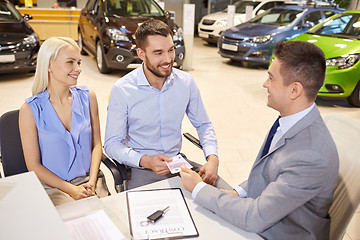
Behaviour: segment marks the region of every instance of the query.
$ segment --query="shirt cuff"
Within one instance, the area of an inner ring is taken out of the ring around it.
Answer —
[[[240,186],[236,186],[235,188],[234,186],[234,190],[238,193],[239,197],[243,198],[247,198],[247,193],[245,189]]]
[[[140,165],[140,161],[141,157],[145,154],[137,152],[131,149],[129,152],[128,156],[129,158],[130,164],[131,162],[132,167],[143,168]]]
[[[192,198],[195,199],[197,195],[202,188],[207,185],[205,182],[199,182],[194,188],[192,192]]]
[[[214,155],[218,156],[217,147],[215,146],[207,146],[206,148],[205,146],[203,150],[206,160],[208,156],[213,154]]]

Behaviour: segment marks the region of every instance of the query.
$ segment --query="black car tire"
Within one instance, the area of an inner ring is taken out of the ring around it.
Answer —
[[[360,81],[359,81],[356,86],[352,93],[347,99],[347,100],[351,105],[356,107],[360,107]]]
[[[96,58],[97,66],[100,72],[105,74],[110,72],[110,69],[106,66],[105,57],[104,59],[104,54],[102,46],[101,41],[99,40],[96,45]]]
[[[80,54],[83,55],[87,55],[87,53],[84,49],[83,40],[80,30],[78,32],[78,43],[80,50]]]

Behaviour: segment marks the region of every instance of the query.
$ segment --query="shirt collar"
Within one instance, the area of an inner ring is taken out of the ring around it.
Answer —
[[[146,77],[144,71],[144,63],[142,63],[140,68],[139,69],[138,80],[137,82],[138,86],[147,86],[151,87],[151,86]],[[167,76],[167,78],[162,89],[163,92],[165,90],[169,87],[173,81],[175,77],[174,74],[173,70],[168,78]]]
[[[282,133],[283,134],[284,134],[293,126],[300,120],[305,116],[314,108],[315,104],[314,102],[311,106],[304,110],[286,117],[281,117],[279,120],[280,129]]]

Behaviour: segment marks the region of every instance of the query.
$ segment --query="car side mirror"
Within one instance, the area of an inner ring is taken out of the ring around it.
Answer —
[[[28,14],[24,14],[23,16],[26,21],[28,21],[34,18],[32,16]]]
[[[315,26],[314,22],[308,21],[306,21],[303,25],[302,27],[308,29],[313,28],[311,27]]]

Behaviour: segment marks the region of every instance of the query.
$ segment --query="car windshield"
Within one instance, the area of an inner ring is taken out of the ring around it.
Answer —
[[[157,16],[164,16],[164,11],[152,0],[106,0],[106,13],[110,15],[121,16],[121,17],[142,16],[150,17]]]
[[[12,22],[16,22],[20,21],[21,18],[17,11],[9,4],[5,2],[0,2],[0,22],[6,21],[7,22],[11,21]]]
[[[253,9],[260,4],[260,2],[252,1],[239,1],[234,4],[236,8],[235,11],[235,13],[245,14],[246,10],[247,5],[248,6],[252,6],[253,8]],[[227,12],[227,8],[223,11],[226,12]]]
[[[248,22],[253,23],[258,23],[270,25],[274,25],[281,26],[290,24],[295,19],[296,19],[298,15],[302,13],[302,11],[289,9],[271,9],[259,15]]]
[[[329,36],[335,37],[346,38],[356,39],[360,39],[360,13],[356,14],[352,13],[345,13],[337,15],[333,18],[327,20],[317,26],[309,31],[307,33],[313,34]]]

